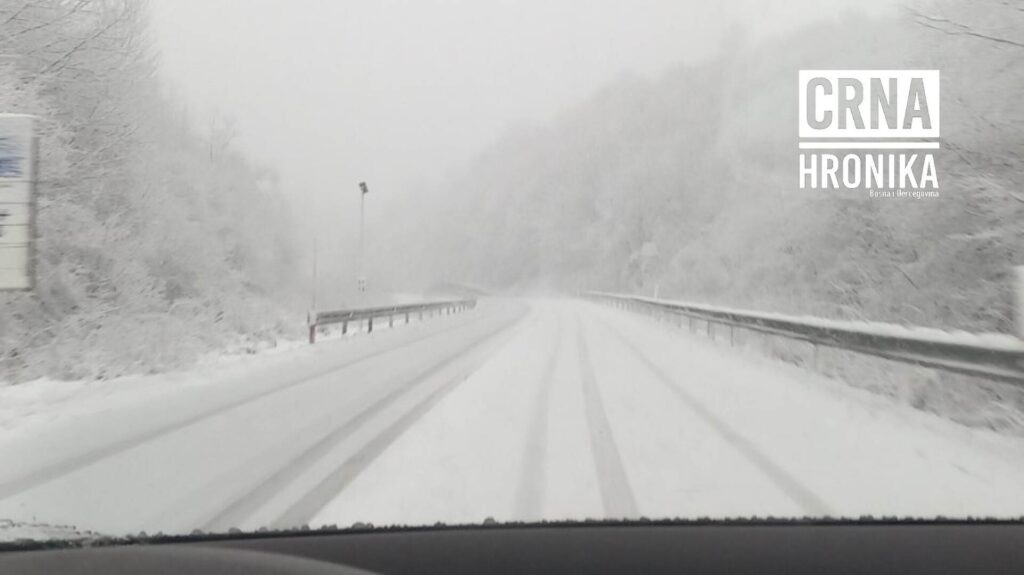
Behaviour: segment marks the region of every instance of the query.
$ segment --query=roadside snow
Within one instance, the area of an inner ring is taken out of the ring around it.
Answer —
[[[15,439],[40,427],[48,427],[68,419],[128,409],[133,405],[152,402],[164,396],[212,384],[285,361],[306,344],[299,341],[280,342],[277,347],[264,349],[254,354],[224,354],[207,356],[191,369],[162,374],[140,375],[104,380],[63,381],[44,379],[17,384],[0,384],[0,431],[3,441]]]
[[[138,375],[102,380],[64,380],[42,379],[16,384],[0,381],[0,445],[17,439],[36,430],[51,428],[64,420],[97,416],[107,412],[123,412],[135,405],[149,405],[171,395],[177,396],[199,389],[223,384],[232,385],[254,374],[281,368],[292,362],[308,362],[327,354],[329,343],[342,340],[366,338],[365,325],[357,323],[344,336],[339,328],[329,326],[318,333],[316,346],[311,346],[304,339],[280,340],[273,346],[265,345],[204,355],[192,368],[167,373]],[[391,329],[385,320],[374,324],[374,332],[377,336],[405,326],[400,321]],[[402,294],[408,298],[414,298],[413,294]],[[413,321],[409,328],[419,322]]]

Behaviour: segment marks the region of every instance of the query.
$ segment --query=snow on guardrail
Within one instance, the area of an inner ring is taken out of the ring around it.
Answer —
[[[1024,385],[1024,341],[1014,335],[994,333],[974,333],[907,326],[897,324],[833,320],[810,316],[796,316],[629,295],[598,292],[588,292],[590,298],[612,303],[619,307],[680,315],[704,321],[737,327],[913,364],[969,375]]]

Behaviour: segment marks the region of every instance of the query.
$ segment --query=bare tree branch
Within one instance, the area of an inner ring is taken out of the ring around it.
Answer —
[[[83,39],[79,42],[70,50],[42,70],[39,74],[45,74],[64,62],[72,56],[89,42],[94,40],[100,37],[124,19],[124,15],[122,14],[116,18],[105,26],[101,28],[91,35]]]
[[[915,22],[925,27],[951,35],[963,35],[970,36],[1020,48],[1024,48],[1024,43],[1008,39],[977,32],[965,25],[945,18],[927,15],[920,12],[909,7],[903,7],[916,18]],[[935,24],[952,26],[955,29],[946,28]]]

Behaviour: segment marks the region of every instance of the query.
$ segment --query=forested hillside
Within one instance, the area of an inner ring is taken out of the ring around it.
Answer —
[[[682,66],[656,80],[623,77],[551,125],[511,133],[480,156],[463,176],[438,193],[425,192],[420,222],[444,222],[443,228],[430,230],[444,239],[422,249],[420,270],[425,276],[440,270],[451,279],[499,287],[615,290],[776,311],[979,330],[1011,330],[1011,266],[1024,264],[1024,83],[1024,10],[1010,2],[948,0],[909,3],[884,21],[848,14],[756,43],[736,29],[712,61]],[[919,68],[940,70],[942,81],[942,149],[937,157],[941,199],[869,199],[866,194],[798,190],[797,109],[798,69]]]
[[[34,293],[0,293],[0,380],[23,380],[41,376],[64,378],[105,377],[126,373],[156,371],[183,365],[203,352],[248,341],[273,339],[281,330],[277,302],[288,294],[292,249],[286,205],[279,196],[274,174],[254,167],[232,149],[228,133],[196,133],[181,103],[170,100],[156,75],[156,56],[149,44],[144,3],[128,0],[73,2],[62,0],[0,0],[0,112],[35,114],[40,118],[40,180],[38,186],[38,290]]]

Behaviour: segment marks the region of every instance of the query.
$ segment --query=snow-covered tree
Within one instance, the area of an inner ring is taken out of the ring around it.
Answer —
[[[30,113],[40,117],[40,165],[36,293],[0,293],[0,378],[20,380],[33,377],[96,377],[177,367],[206,351],[246,338],[271,338],[280,331],[280,311],[275,302],[286,296],[293,273],[288,211],[277,190],[274,174],[253,167],[231,147],[231,139],[219,130],[216,142],[201,135],[161,86],[147,30],[145,3],[132,0],[0,0],[0,111]]]

